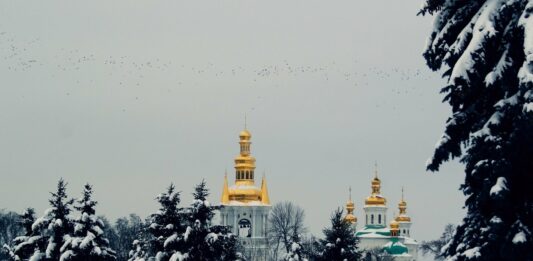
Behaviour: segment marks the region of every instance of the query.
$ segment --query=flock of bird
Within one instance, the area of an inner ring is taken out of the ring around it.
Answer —
[[[168,59],[158,58],[141,60],[133,56],[123,55],[119,56],[83,53],[80,49],[59,48],[55,53],[44,52],[40,46],[41,39],[37,38],[25,42],[6,32],[0,32],[0,56],[3,60],[0,64],[0,71],[10,71],[24,75],[35,69],[43,70],[55,77],[62,74],[74,72],[86,75],[89,71],[94,73],[96,67],[100,72],[107,74],[108,78],[118,77],[116,81],[117,85],[122,87],[133,86],[139,87],[150,84],[149,79],[156,73],[176,76],[172,87],[181,87],[187,85],[191,78],[201,79],[230,77],[253,81],[244,84],[253,85],[262,80],[275,80],[279,78],[304,77],[322,80],[329,83],[333,87],[341,81],[347,82],[354,87],[371,87],[381,81],[396,85],[392,90],[394,95],[408,94],[414,89],[409,87],[412,80],[426,80],[433,75],[427,73],[423,74],[418,68],[414,70],[395,67],[386,68],[375,66],[366,67],[354,60],[350,66],[342,65],[334,61],[329,63],[317,65],[297,65],[285,60],[277,64],[257,67],[241,65],[226,67],[220,67],[211,62],[201,66],[196,65],[178,64]],[[82,84],[79,79],[74,83]]]

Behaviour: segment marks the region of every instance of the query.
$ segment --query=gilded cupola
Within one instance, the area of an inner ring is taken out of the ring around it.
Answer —
[[[349,199],[346,204],[346,207],[347,213],[344,219],[344,221],[349,223],[351,224],[355,224],[357,223],[357,219],[355,215],[353,214],[355,207],[355,205],[353,201],[352,202],[351,191],[351,186],[349,189]]]
[[[411,222],[411,218],[406,214],[407,205],[406,201],[404,199],[404,191],[402,186],[402,195],[401,200],[398,205],[399,210],[399,214],[396,218],[395,220],[399,222]]]
[[[378,177],[377,166],[376,164],[375,174],[373,179],[371,183],[371,189],[372,191],[370,196],[365,199],[365,205],[385,205],[386,203],[386,199],[382,196],[380,191],[381,189],[381,182],[379,178]]]

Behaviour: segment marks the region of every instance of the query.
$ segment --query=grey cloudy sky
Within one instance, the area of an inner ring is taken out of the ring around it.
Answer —
[[[323,1],[309,0],[164,1],[5,1],[0,2],[0,208],[21,211],[24,207],[33,206],[41,213],[47,207],[47,199],[59,177],[67,179],[71,196],[79,196],[83,182],[93,183],[99,205],[97,211],[113,219],[134,212],[144,216],[158,208],[153,198],[173,181],[184,194],[184,202],[189,203],[192,186],[205,178],[212,190],[211,202],[218,202],[225,168],[232,175],[233,158],[238,152],[238,133],[243,127],[244,113],[248,115],[248,125],[253,137],[252,150],[257,159],[258,174],[266,171],[271,199],[275,202],[290,199],[305,208],[309,230],[317,235],[328,222],[331,211],[346,202],[348,186],[352,186],[357,215],[362,222],[362,200],[369,194],[374,162],[378,161],[384,191],[393,215],[404,185],[409,214],[414,218],[413,234],[419,241],[438,237],[446,223],[461,221],[463,197],[458,189],[463,177],[461,165],[454,163],[446,164],[439,174],[425,173],[425,161],[431,154],[449,112],[438,92],[443,80],[425,67],[421,54],[432,20],[415,15],[423,0]]]

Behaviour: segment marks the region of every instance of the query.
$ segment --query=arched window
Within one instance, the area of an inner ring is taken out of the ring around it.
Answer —
[[[381,224],[381,216],[379,213],[378,218],[378,224]]]
[[[371,218],[371,224],[374,224],[374,216],[372,213]]]
[[[238,236],[241,237],[251,237],[251,228],[252,230],[251,222],[247,219],[241,219],[238,224],[239,229],[238,232]]]
[[[368,213],[365,218],[365,224],[368,224]]]

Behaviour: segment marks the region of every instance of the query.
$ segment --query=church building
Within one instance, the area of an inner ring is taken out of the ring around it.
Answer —
[[[220,211],[221,224],[231,227],[234,234],[238,236],[245,249],[245,254],[251,260],[266,261],[268,256],[268,242],[267,238],[268,224],[268,216],[271,208],[266,181],[266,177],[262,177],[261,187],[255,186],[255,159],[251,154],[251,133],[245,128],[239,135],[240,154],[235,157],[235,182],[233,186],[228,186],[227,174],[225,175],[221,201],[222,207]]]
[[[398,205],[399,209],[399,215],[393,218],[387,227],[387,199],[381,195],[381,181],[378,177],[376,169],[374,178],[371,182],[371,195],[365,199],[364,210],[364,223],[361,229],[357,229],[357,218],[354,214],[355,205],[352,200],[350,190],[350,197],[346,205],[347,214],[344,221],[351,223],[356,231],[356,235],[359,239],[359,247],[364,250],[376,250],[379,252],[384,251],[395,258],[393,260],[402,261],[415,261],[417,257],[418,242],[411,237],[410,228],[411,230],[411,219],[406,213],[407,204],[404,198],[402,188],[402,198]]]

